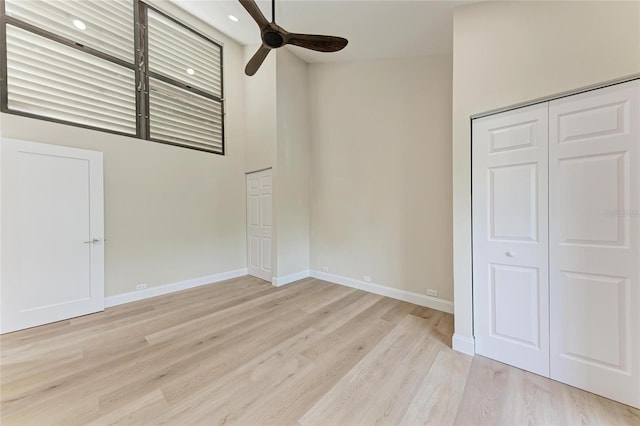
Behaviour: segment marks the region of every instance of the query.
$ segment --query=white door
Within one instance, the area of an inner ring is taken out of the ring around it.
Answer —
[[[248,257],[248,271],[250,275],[258,277],[270,282],[272,281],[272,175],[272,170],[268,170],[247,174],[247,215]]]
[[[104,310],[103,187],[102,153],[38,143],[3,139],[1,153],[1,215],[1,282],[0,289],[2,314],[0,328],[5,333]]]
[[[474,330],[477,353],[545,376],[549,375],[548,327],[548,208],[547,204],[548,160],[547,103],[473,120],[472,167]]]
[[[550,150],[550,252],[551,378],[640,408],[640,84],[636,81],[550,102],[549,112]]]

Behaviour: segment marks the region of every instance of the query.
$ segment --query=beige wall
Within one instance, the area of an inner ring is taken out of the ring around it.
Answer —
[[[425,295],[428,288],[436,289],[440,298],[453,300],[452,273],[451,140],[451,56],[381,60],[362,62],[310,65],[310,119],[312,139],[311,268],[320,271],[326,266],[332,274],[359,280],[369,274],[373,283]]]
[[[494,109],[547,96],[640,72],[640,2],[519,2],[483,2],[457,8],[454,14],[453,121],[453,197],[454,213],[455,345],[457,337],[470,339],[472,334],[471,239],[470,150],[470,116]]]
[[[245,172],[249,173],[271,168],[275,170],[277,143],[277,136],[276,71],[276,58],[272,51],[264,61],[255,76],[245,76],[243,67],[242,71],[245,87],[245,127],[246,133]],[[271,258],[273,276],[277,276],[278,253],[277,248],[277,229],[275,216],[272,237]],[[244,46],[244,57],[243,64],[247,64],[260,45]],[[275,189],[272,195],[275,203]],[[271,175],[274,183],[275,183],[275,176]]]
[[[245,78],[246,131],[247,137],[245,160],[245,171],[250,172],[269,168],[273,169],[273,220],[272,265],[273,277],[280,278],[309,269],[309,158],[307,65],[285,48],[270,53],[254,76]],[[257,49],[257,45],[244,47],[244,62],[248,62]]]
[[[224,43],[226,118],[226,157],[147,141],[5,114],[0,115],[2,136],[6,137],[104,151],[105,195],[105,283],[107,296],[134,291],[136,284],[147,283],[149,287],[240,269],[246,268],[244,176],[245,150],[245,134],[243,64],[243,49],[236,43],[211,29],[170,4],[154,2],[173,15]]]
[[[281,277],[309,270],[309,257],[310,243],[309,239],[310,167],[310,142],[308,122],[308,79],[307,64],[285,49],[278,49],[277,56],[277,158],[275,173],[275,215],[277,234],[277,276]]]
[[[241,72],[244,80],[245,88],[246,145],[245,160],[245,171],[250,172],[274,167],[276,156],[276,142],[277,138],[276,117],[277,108],[276,101],[276,55],[272,52],[267,57],[256,74],[250,77],[244,75],[244,66],[256,52],[258,45],[244,46],[244,58]]]

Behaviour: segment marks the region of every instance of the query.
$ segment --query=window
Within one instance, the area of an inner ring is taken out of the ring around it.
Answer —
[[[0,105],[3,112],[16,114],[112,132],[224,155],[224,116],[222,62],[222,46],[139,0],[35,0],[0,0],[2,60],[0,68]]]
[[[221,54],[220,48],[212,49],[209,41],[167,17],[153,10],[149,10],[147,16],[147,44],[149,69],[148,73],[150,132],[151,139],[165,140],[196,148],[223,150],[222,113],[222,87]]]

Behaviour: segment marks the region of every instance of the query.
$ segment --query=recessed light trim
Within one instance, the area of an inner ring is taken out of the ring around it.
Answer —
[[[191,68],[189,68],[186,70],[187,74],[192,75],[196,74],[195,73],[195,70]]]
[[[229,14],[228,17],[231,21],[235,22],[239,22],[239,20],[236,16]]]
[[[74,19],[72,22],[74,26],[78,29],[83,31],[86,30],[86,24],[82,21],[78,19]]]

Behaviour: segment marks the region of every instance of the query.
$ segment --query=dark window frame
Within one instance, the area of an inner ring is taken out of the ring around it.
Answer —
[[[223,46],[219,43],[164,12],[140,0],[129,0],[133,2],[134,40],[134,59],[131,63],[96,49],[85,46],[72,40],[12,17],[6,15],[5,0],[0,0],[0,112],[83,128],[145,140],[224,156],[226,151],[225,130],[226,115],[224,97]],[[135,92],[136,116],[136,134],[128,133],[49,117],[27,112],[12,110],[8,107],[7,39],[6,32],[7,24],[38,35],[56,42],[131,70],[135,71],[135,84],[132,88]],[[205,40],[220,51],[220,73],[221,97],[193,87],[188,84],[148,69],[147,10],[151,10]],[[150,137],[150,125],[152,118],[149,113],[149,77],[163,81],[167,84],[206,98],[220,104],[221,140],[221,150],[208,149]]]

